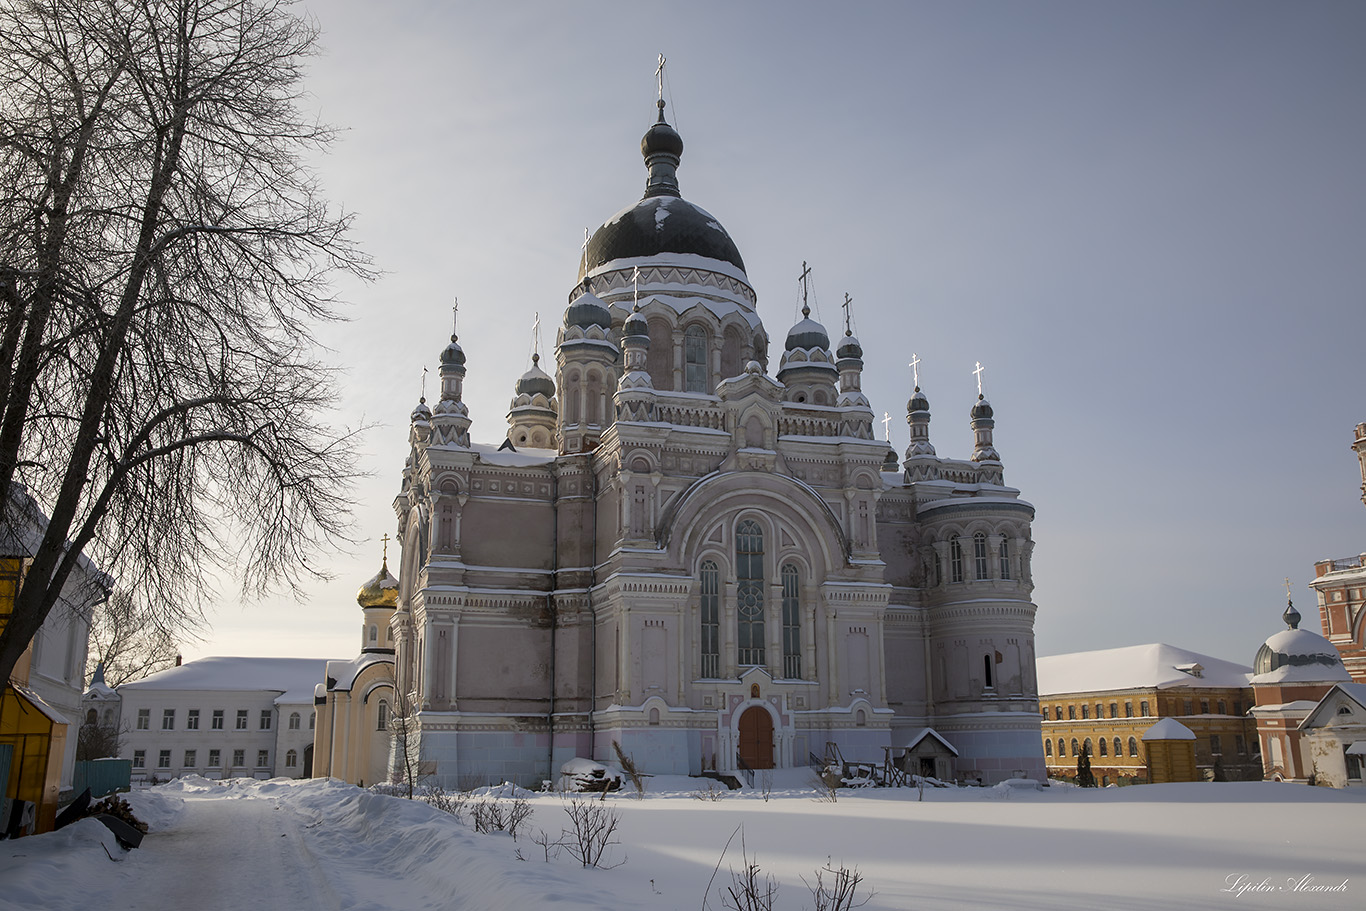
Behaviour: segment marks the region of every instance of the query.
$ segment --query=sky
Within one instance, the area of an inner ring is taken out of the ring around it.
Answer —
[[[409,414],[450,333],[452,300],[458,296],[473,438],[500,443],[515,380],[529,365],[537,312],[547,359],[575,278],[583,235],[641,196],[645,178],[638,140],[655,116],[657,58],[665,54],[667,114],[686,142],[678,179],[684,196],[718,217],[738,246],[775,345],[796,320],[801,263],[811,264],[817,317],[836,333],[846,292],[866,356],[862,387],[903,453],[913,353],[932,409],[931,439],[942,457],[968,458],[976,362],[981,361],[1007,481],[1034,505],[1036,640],[1039,655],[1161,641],[1249,665],[1260,642],[1280,627],[1287,576],[1307,626],[1314,626],[1313,562],[1366,552],[1366,518],[1352,429],[1366,418],[1360,355],[1366,332],[1366,105],[1366,6],[1350,3],[1165,2],[761,3],[465,3],[314,0],[303,6],[321,28],[321,53],[310,62],[304,103],[342,133],[314,165],[330,198],[355,216],[354,235],[384,274],[375,283],[337,282],[347,322],[318,331],[341,375],[335,424],[367,427],[356,447],[366,478],[355,488],[356,545],[339,544],[321,563],[335,577],[303,592],[241,603],[226,586],[200,642],[185,642],[186,659],[213,654],[352,656],[360,645],[356,589],[377,571],[406,452]]]

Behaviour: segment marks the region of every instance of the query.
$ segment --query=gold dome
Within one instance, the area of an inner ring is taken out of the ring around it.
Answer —
[[[359,589],[357,596],[357,602],[363,608],[396,608],[398,597],[398,580],[391,575],[387,568],[387,560],[385,560],[379,572]]]

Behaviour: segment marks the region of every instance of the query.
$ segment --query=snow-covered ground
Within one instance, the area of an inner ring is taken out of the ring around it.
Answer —
[[[476,833],[470,825],[424,804],[383,796],[327,780],[211,782],[189,778],[130,796],[135,809],[152,827],[141,848],[124,853],[100,823],[88,819],[51,835],[0,843],[0,909],[134,908],[142,911],[308,909],[683,909],[722,908],[720,889],[742,864],[741,849],[780,885],[774,909],[809,909],[812,900],[801,879],[825,864],[857,866],[874,893],[866,909],[1148,909],[1191,908],[1338,909],[1366,907],[1366,854],[1361,847],[1366,793],[1271,783],[1155,785],[1103,790],[926,789],[922,803],[914,789],[841,792],[836,803],[816,800],[805,771],[778,775],[769,800],[758,789],[731,793],[716,801],[693,797],[706,784],[685,778],[652,778],[643,801],[622,793],[604,801],[620,814],[620,845],[609,851],[610,869],[585,869],[564,852],[551,862],[530,838]],[[561,796],[532,795],[530,828],[558,834],[569,823]]]

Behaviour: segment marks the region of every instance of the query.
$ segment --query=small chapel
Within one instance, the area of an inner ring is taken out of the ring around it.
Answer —
[[[535,787],[573,757],[615,761],[614,743],[648,774],[693,774],[806,766],[833,746],[849,761],[927,763],[905,770],[990,784],[1011,777],[1045,778],[1036,682],[1031,569],[1033,507],[1004,482],[991,405],[981,394],[961,410],[975,443],[968,459],[943,458],[932,444],[930,400],[917,384],[905,408],[911,440],[903,460],[873,433],[874,413],[860,386],[864,352],[847,321],[835,337],[803,307],[803,316],[772,348],[739,248],[715,217],[682,197],[678,176],[684,141],[666,120],[663,95],[639,147],[647,174],[644,195],[608,219],[587,240],[556,336],[553,365],[534,361],[515,386],[504,439],[475,443],[461,389],[470,363],[455,334],[440,355],[440,396],[413,409],[396,511],[401,558],[393,601],[366,608],[392,658],[398,694],[422,772],[449,787],[505,780]]]

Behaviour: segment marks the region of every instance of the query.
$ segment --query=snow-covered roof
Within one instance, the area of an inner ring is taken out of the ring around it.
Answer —
[[[1244,687],[1249,685],[1251,667],[1162,643],[1147,644],[1042,657],[1036,660],[1040,696],[1053,696],[1072,693],[1148,688],[1191,687]],[[1200,677],[1192,676],[1191,665],[1199,665]]]
[[[354,659],[327,661],[325,675],[329,682],[328,689],[345,691],[350,690],[355,680],[364,669],[376,663],[394,664],[394,655],[387,653],[365,653]]]
[[[276,700],[285,701],[311,702],[314,684],[323,680],[328,660],[317,658],[225,657],[207,657],[159,672],[139,681],[122,684],[118,690],[255,691],[274,691],[284,694],[304,693],[297,700]]]
[[[510,467],[532,467],[552,463],[558,455],[557,450],[550,449],[522,448],[515,451],[509,450],[499,450],[500,444],[473,443],[470,448],[477,453],[481,463]]]
[[[1190,729],[1172,717],[1167,717],[1161,719],[1144,733],[1141,738],[1144,741],[1175,740],[1195,740],[1196,736]]]
[[[932,728],[926,727],[917,732],[907,743],[905,749],[912,750],[923,740],[927,737],[931,737],[949,751],[953,756],[957,757],[959,753],[957,749]]]

